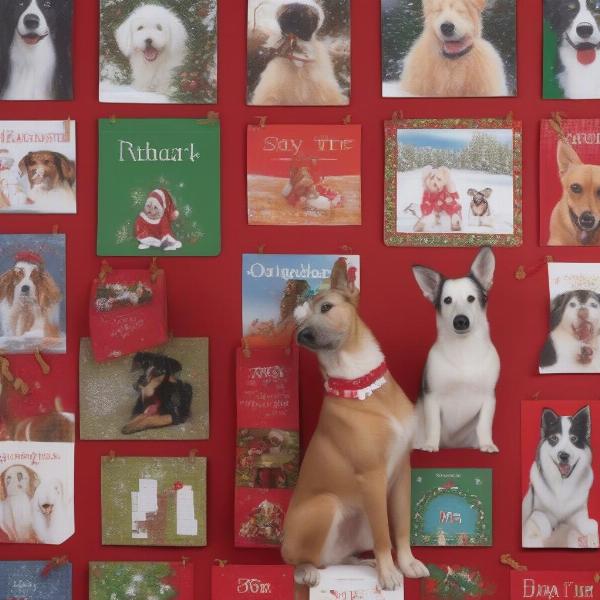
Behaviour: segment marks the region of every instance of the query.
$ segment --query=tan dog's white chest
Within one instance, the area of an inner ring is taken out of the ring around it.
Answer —
[[[392,482],[392,477],[397,468],[401,463],[402,457],[406,456],[407,451],[412,441],[415,424],[414,416],[401,422],[395,417],[390,417],[388,423],[391,433],[388,448],[386,469],[388,480],[388,487]]]

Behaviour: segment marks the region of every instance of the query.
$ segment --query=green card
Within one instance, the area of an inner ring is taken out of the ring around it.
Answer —
[[[183,546],[206,546],[206,459],[193,457],[180,458],[133,457],[103,457],[101,478],[102,500],[102,545]]]
[[[217,256],[220,252],[220,124],[218,120],[178,119],[104,119],[99,121],[99,179],[97,252],[99,256]]]
[[[491,469],[412,469],[412,520],[411,543],[416,546],[492,546],[492,473]]]

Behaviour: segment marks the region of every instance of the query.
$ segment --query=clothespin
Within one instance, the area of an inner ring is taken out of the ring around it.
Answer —
[[[57,235],[59,232],[59,228],[58,224],[54,224],[52,227],[52,233],[53,235]]]
[[[52,558],[43,568],[41,574],[42,577],[46,577],[54,570],[59,567],[68,563],[68,558],[65,554],[65,556],[57,557]]]
[[[63,133],[64,141],[68,143],[69,141],[70,143],[71,127],[71,119],[68,115],[67,120],[63,121]]]
[[[114,450],[110,450],[108,454],[109,462],[114,462],[116,457],[116,453]]]
[[[550,117],[549,123],[551,127],[555,132],[559,138],[561,140],[566,143],[569,143],[566,135],[563,128],[563,115],[559,112],[553,112]]]
[[[101,267],[98,279],[102,282],[105,282],[107,275],[111,273],[113,269],[112,268],[106,260],[102,260]]]
[[[267,121],[267,116],[260,116],[256,117],[258,120],[258,127],[261,128],[265,128]]]
[[[183,556],[182,557],[181,561],[184,568],[185,567],[186,567],[190,559],[189,557]]]
[[[214,561],[218,567],[223,568],[228,564],[228,562],[227,560],[219,559],[214,559]]]
[[[258,254],[264,254],[265,252],[266,244],[262,243],[264,244],[260,244],[258,248]]]
[[[523,265],[519,265],[514,275],[517,280],[523,280],[540,270],[544,266],[549,263],[553,263],[554,259],[551,255],[547,255],[543,260],[527,268]]]
[[[501,564],[508,566],[513,569],[519,572],[523,572],[528,570],[527,566],[522,565],[512,558],[511,554],[502,554],[500,557]]]
[[[39,348],[34,349],[34,355],[35,359],[40,367],[41,370],[44,375],[48,375],[50,372],[50,367],[45,361],[41,353]]]
[[[513,122],[513,112],[511,111],[510,110],[506,117],[506,123],[510,126],[512,126]]]
[[[350,114],[347,114],[343,119],[343,124],[348,125],[352,123],[352,118]]]
[[[249,358],[251,358],[251,351],[247,340],[244,336],[244,338],[242,338],[242,350],[244,357]]]
[[[117,123],[117,119],[116,115],[111,115],[109,118],[109,122],[112,124],[116,124]]]
[[[150,271],[151,282],[154,284],[156,283],[160,270],[158,267],[157,262],[157,257],[153,257],[151,262]]]
[[[594,581],[596,584],[600,583],[600,572],[596,572],[594,575]]]
[[[196,457],[197,457],[198,452],[197,449],[191,449],[188,454],[188,460],[192,463],[194,462]]]
[[[392,121],[396,126],[402,119],[403,121],[403,112],[401,111],[394,111],[392,115]]]
[[[339,248],[346,254],[351,254],[353,251],[352,247],[346,244],[343,245]]]
[[[208,111],[206,119],[210,122],[219,121],[220,117],[219,113],[215,111]]]
[[[539,400],[541,394],[540,391],[537,391],[533,393],[531,397],[531,400]]]

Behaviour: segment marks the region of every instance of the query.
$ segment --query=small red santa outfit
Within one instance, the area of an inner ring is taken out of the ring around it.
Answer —
[[[427,189],[424,191],[421,206],[421,215],[424,217],[434,213],[438,214],[445,213],[451,216],[461,213],[461,206],[459,202],[459,194],[456,192],[451,192],[445,187],[438,192],[433,192]]]
[[[181,247],[182,243],[175,238],[172,231],[171,224],[180,216],[172,197],[166,189],[157,188],[148,195],[144,209],[136,219],[135,228],[136,238],[139,243],[138,249],[147,249],[151,247],[161,248],[165,250],[175,250]],[[150,216],[157,213],[158,217]]]

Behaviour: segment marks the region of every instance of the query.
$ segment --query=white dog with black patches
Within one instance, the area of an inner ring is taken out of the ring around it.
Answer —
[[[423,376],[422,389],[417,405],[417,413],[420,423],[417,429],[414,448],[435,453],[441,448],[477,448],[486,453],[498,452],[492,433],[496,402],[495,389],[500,370],[499,356],[491,340],[486,312],[488,294],[493,282],[495,259],[491,248],[485,247],[479,251],[468,276],[456,279],[448,279],[434,270],[420,266],[413,267],[414,276],[424,295],[436,307],[438,338],[430,350]]]
[[[588,499],[593,480],[591,438],[591,416],[589,406],[585,406],[572,416],[561,416],[549,407],[543,410],[541,420],[541,437],[530,472],[530,485],[522,504],[522,545],[527,548],[556,547],[587,548],[598,548],[598,521],[589,518]]]
[[[171,84],[175,70],[184,64],[187,52],[188,33],[181,19],[171,10],[160,5],[144,4],[134,10],[116,30],[115,35],[120,50],[130,63],[134,88],[141,92],[154,92],[168,95],[171,90]]]

